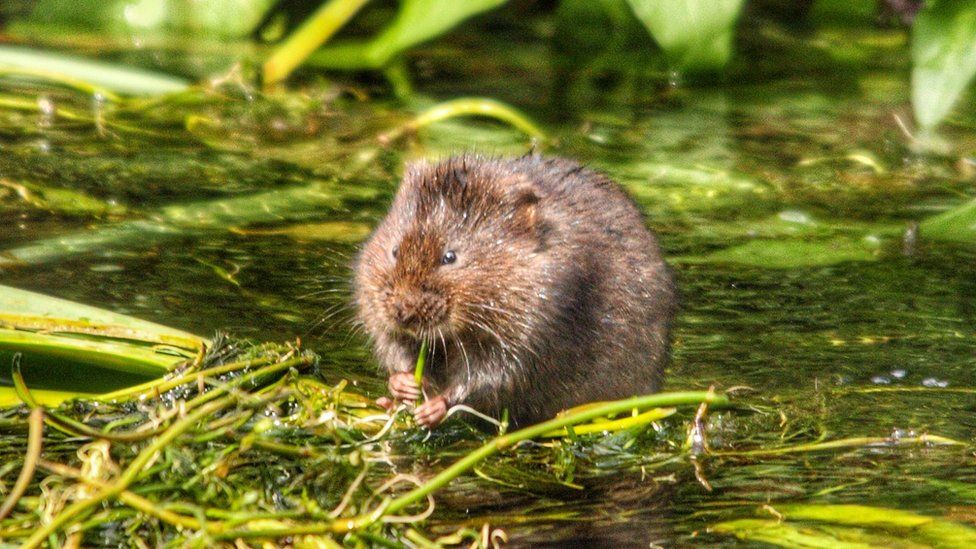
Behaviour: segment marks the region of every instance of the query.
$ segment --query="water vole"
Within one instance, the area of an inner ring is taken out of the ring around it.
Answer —
[[[498,418],[506,407],[515,426],[548,419],[564,408],[592,401],[616,399],[658,391],[668,354],[670,324],[677,304],[672,278],[655,241],[634,204],[611,179],[569,160],[533,156],[511,159],[460,156],[434,164],[409,165],[389,212],[361,251],[355,266],[355,295],[359,321],[372,339],[377,360],[390,372],[389,389],[396,400],[414,401],[421,395],[412,374],[421,339],[427,340],[430,353],[425,371],[424,389],[429,398],[413,412],[420,424],[430,427],[440,423],[449,407],[461,403]]]

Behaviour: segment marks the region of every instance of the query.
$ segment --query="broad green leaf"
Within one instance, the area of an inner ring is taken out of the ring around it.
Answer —
[[[917,122],[924,129],[931,129],[945,117],[976,73],[976,3],[964,0],[940,0],[927,2],[915,21],[912,34],[912,103]]]
[[[976,542],[976,529],[937,517],[927,516],[904,510],[852,504],[774,504],[773,508],[782,515],[783,519],[742,519],[719,523],[710,528],[712,532],[730,534],[744,540],[757,541],[785,547],[849,547],[854,548],[877,547],[933,547],[960,548],[973,547]]]
[[[972,200],[943,213],[930,217],[920,223],[919,232],[923,239],[959,242],[976,243],[976,200]]]
[[[715,239],[739,239],[751,234],[751,239],[743,243],[701,255],[672,257],[676,263],[727,263],[774,269],[783,269],[824,266],[853,261],[870,261],[879,257],[883,238],[899,235],[903,227],[891,225],[827,221],[818,221],[802,211],[786,210],[774,216],[756,221],[730,225],[712,232]]]
[[[125,213],[125,207],[93,198],[85,194],[67,189],[27,182],[15,181],[0,178],[0,187],[5,187],[13,190],[17,198],[35,208],[55,212],[62,215],[85,217],[100,217],[108,215]]]
[[[784,239],[778,240],[753,240],[741,245],[728,248],[700,256],[684,256],[673,259],[678,263],[726,263],[773,269],[784,269],[825,266],[854,261],[873,261],[880,255],[880,244],[874,239],[840,236],[833,238],[808,241]]]
[[[8,286],[0,286],[0,326],[13,328],[28,329],[51,333],[73,331],[71,327],[77,325],[81,330],[101,326],[101,334],[120,339],[134,339],[154,343],[169,344],[194,349],[204,340],[192,334],[147,321],[78,303]],[[107,328],[112,327],[118,331],[109,333]]]
[[[849,526],[880,528],[890,531],[902,531],[910,537],[934,546],[950,548],[966,548],[976,546],[976,529],[936,517],[927,516],[903,510],[852,504],[823,505],[813,504],[793,504],[775,507],[788,520],[820,521]]]
[[[764,543],[782,547],[799,548],[850,549],[868,549],[886,547],[886,544],[871,543],[875,540],[853,528],[828,531],[798,526],[773,519],[741,519],[714,524],[709,530],[715,533],[733,535],[742,540]]]
[[[741,11],[743,0],[628,0],[635,13],[677,69],[692,72],[703,72],[719,70],[724,67],[731,57],[735,25]]]
[[[272,7],[276,4],[276,0],[95,0],[39,0],[26,21],[27,25],[52,27],[99,33],[110,33],[128,35],[170,33],[181,35],[191,34],[215,38],[243,38],[253,31]],[[15,31],[20,31],[22,27],[15,27]]]
[[[316,181],[304,186],[278,189],[265,192],[220,199],[164,206],[146,218],[102,225],[71,234],[35,241],[19,248],[0,251],[0,268],[22,264],[40,264],[111,247],[124,247],[144,245],[200,230],[237,228],[252,223],[280,222],[286,220],[301,220],[319,216],[323,208],[342,210],[348,201],[376,199],[379,190],[361,185],[346,185],[335,182]]]
[[[44,399],[54,404],[64,399],[117,388],[163,375],[177,365],[195,356],[209,341],[191,334],[128,316],[65,300],[6,286],[0,286],[0,381],[10,382],[8,375],[11,362],[19,353],[24,375],[32,388],[55,389],[60,391],[44,393]],[[0,405],[11,400],[9,392],[0,391]]]
[[[403,0],[396,18],[380,35],[366,43],[342,44],[325,48],[309,59],[316,65],[330,68],[347,69],[379,68],[384,66],[393,58],[412,47],[441,35],[445,33],[466,19],[504,4],[508,0]]]

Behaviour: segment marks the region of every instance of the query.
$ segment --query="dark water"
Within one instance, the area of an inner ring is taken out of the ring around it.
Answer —
[[[952,392],[976,387],[976,253],[970,248],[921,241],[908,255],[902,253],[901,229],[972,194],[974,180],[957,166],[974,144],[971,110],[963,110],[943,131],[956,151],[943,157],[912,152],[893,117],[910,118],[904,46],[892,32],[852,48],[866,62],[860,66],[763,59],[758,74],[742,67],[721,87],[676,87],[660,79],[563,73],[555,68],[524,65],[540,42],[500,45],[522,55],[490,56],[476,78],[452,79],[461,58],[487,54],[475,47],[433,55],[415,84],[422,94],[445,99],[473,91],[511,102],[534,116],[555,138],[543,151],[582,159],[619,179],[639,201],[673,261],[684,296],[667,385],[669,389],[739,388],[738,409],[711,415],[708,437],[714,449],[727,451],[857,437],[939,435],[972,444],[976,422],[976,393]],[[301,339],[324,357],[323,375],[333,381],[346,376],[377,397],[384,386],[361,340],[350,335],[344,301],[354,243],[306,234],[271,234],[304,223],[340,221],[370,225],[381,217],[404,160],[474,150],[495,154],[522,153],[529,147],[523,136],[497,125],[462,119],[437,125],[406,142],[380,148],[374,137],[400,121],[410,109],[388,100],[282,107],[274,98],[190,106],[191,111],[214,121],[216,130],[191,134],[172,125],[183,106],[118,116],[142,120],[168,139],[96,134],[90,128],[1,111],[0,176],[75,189],[131,208],[123,219],[159,220],[161,207],[334,181],[342,200],[311,202],[262,219],[258,235],[218,228],[110,239],[76,253],[51,252],[41,262],[0,270],[0,281],[159,322],[203,335],[222,330],[261,340]],[[687,458],[663,464],[668,440],[681,442],[687,415],[627,447],[623,437],[536,450],[541,457],[569,453],[582,491],[551,480],[567,476],[541,463],[520,466],[544,479],[517,490],[469,477],[443,492],[428,528],[436,533],[490,521],[519,543],[634,546],[737,543],[707,529],[723,519],[763,516],[760,506],[787,503],[852,503],[901,509],[973,523],[974,457],[969,447],[858,447],[774,456],[706,457],[699,461],[701,482]],[[0,249],[16,251],[40,241],[53,250],[58,237],[99,234],[109,222],[47,214],[7,199],[0,228]],[[709,253],[760,239],[787,244],[777,267],[709,260]],[[812,262],[797,242],[861,242],[867,239],[877,250],[868,260]],[[490,477],[507,475],[504,459],[482,470]],[[467,441],[433,440],[434,448],[466,448]],[[60,92],[46,92],[70,105],[79,101]]]

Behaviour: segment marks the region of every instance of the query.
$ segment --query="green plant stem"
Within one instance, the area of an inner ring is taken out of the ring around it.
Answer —
[[[192,409],[218,397],[218,396],[242,385],[247,382],[255,380],[266,375],[291,368],[310,364],[313,359],[308,356],[300,356],[261,368],[253,372],[243,375],[198,396],[187,402],[186,409]]]
[[[427,341],[422,339],[416,362],[414,374],[414,380],[418,387],[422,387],[423,377],[427,354]]]
[[[761,449],[742,451],[710,452],[709,455],[722,456],[745,456],[778,455],[844,448],[870,446],[887,446],[935,444],[944,445],[965,445],[965,443],[952,439],[935,435],[923,435],[916,437],[906,437],[895,439],[884,437],[857,437],[818,443],[802,444],[792,446],[766,449]]]
[[[29,426],[27,448],[22,469],[13,487],[0,507],[0,520],[6,517],[14,508],[17,502],[27,489],[33,477],[41,453],[43,434],[44,413],[42,408],[34,408],[28,420]]]
[[[37,529],[23,545],[23,549],[32,549],[38,547],[51,535],[75,522],[82,515],[103,502],[117,497],[129,487],[143,470],[156,456],[161,450],[205,417],[231,405],[237,400],[237,395],[228,395],[203,405],[176,422],[137,455],[115,483],[104,488],[87,499],[77,501],[66,508],[49,522]]]
[[[727,397],[710,392],[675,392],[641,396],[607,403],[572,414],[550,420],[495,438],[450,466],[423,485],[392,501],[387,510],[387,514],[393,514],[420,500],[470,469],[486,458],[520,442],[538,437],[546,433],[602,417],[621,413],[636,409],[642,409],[704,403],[712,405],[723,405],[728,403]]]
[[[676,412],[676,408],[654,408],[638,415],[630,416],[607,421],[602,421],[576,427],[567,427],[563,429],[543,434],[542,437],[565,437],[573,435],[578,435],[607,432],[613,432],[640,426],[661,419],[668,417]]]
[[[283,43],[277,47],[271,56],[262,66],[263,81],[267,88],[284,80],[314,51],[323,44],[364,6],[370,0],[332,0],[324,4]]]
[[[200,521],[193,517],[183,515],[158,507],[154,502],[127,490],[119,493],[119,500],[136,510],[159,519],[175,526],[183,528],[198,529],[202,527]],[[76,469],[58,463],[41,460],[40,466],[56,474],[77,480],[99,489],[105,489],[111,486],[104,481],[86,476]]]
[[[189,81],[166,74],[150,72],[145,70],[102,62],[82,57],[72,56],[19,46],[0,45],[0,65],[8,69],[32,69],[43,66],[45,72],[59,75],[60,79],[82,80],[89,86],[109,89],[118,93],[133,95],[156,95],[183,91],[189,87]]]
[[[501,102],[487,98],[468,97],[455,99],[440,103],[428,109],[406,124],[382,135],[379,139],[384,143],[392,142],[408,132],[414,132],[423,127],[436,122],[456,117],[473,115],[491,118],[507,123],[535,139],[546,140],[546,135],[533,121],[524,114],[513,108]]]
[[[103,438],[114,441],[125,442],[134,442],[155,436],[163,430],[162,426],[150,430],[119,433],[109,433],[91,427],[83,423],[49,410],[45,417],[44,421],[53,427],[71,436],[78,436],[96,438]],[[26,385],[21,372],[19,360],[12,367],[12,377],[17,394],[26,405],[33,410],[41,410],[45,409],[35,399]]]
[[[183,374],[169,380],[161,379],[152,381],[139,385],[104,394],[98,396],[96,400],[105,401],[118,401],[139,398],[149,398],[157,396],[183,384],[194,382],[201,376],[205,377],[212,377],[226,373],[247,368],[263,366],[273,361],[274,357],[264,357],[239,361]]]

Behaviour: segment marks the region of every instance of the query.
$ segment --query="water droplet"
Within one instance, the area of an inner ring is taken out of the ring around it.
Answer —
[[[47,128],[53,125],[57,110],[55,103],[51,98],[45,95],[38,96],[38,106],[41,116],[38,122],[38,127]]]
[[[907,375],[907,371],[903,369],[897,369],[890,372],[891,376],[897,379],[902,379]]]
[[[871,382],[878,385],[887,385],[891,383],[891,379],[886,376],[874,376],[871,378]]]
[[[923,379],[921,383],[924,387],[935,388],[944,388],[948,386],[948,381],[942,380],[932,377]]]
[[[90,270],[93,272],[106,273],[123,271],[124,269],[123,265],[113,264],[102,264],[90,266]]]
[[[796,210],[784,210],[779,213],[778,216],[781,220],[792,223],[803,224],[808,225],[814,223],[807,213]]]

